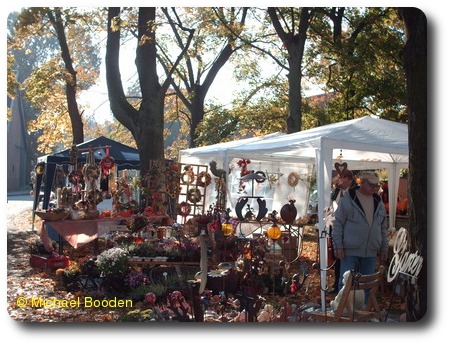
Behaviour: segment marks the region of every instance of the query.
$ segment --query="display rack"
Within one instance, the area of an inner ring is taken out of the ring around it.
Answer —
[[[208,165],[182,164],[181,165],[180,190],[178,200],[179,213],[182,217],[182,223],[184,223],[187,219],[199,214],[205,214],[205,205],[206,201],[205,199],[206,191],[211,182],[212,178],[208,170]]]

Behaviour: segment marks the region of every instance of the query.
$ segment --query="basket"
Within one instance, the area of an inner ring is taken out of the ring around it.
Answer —
[[[69,213],[70,212],[64,211],[60,212],[46,211],[35,211],[35,214],[43,220],[48,221],[58,221],[63,220],[68,217]]]

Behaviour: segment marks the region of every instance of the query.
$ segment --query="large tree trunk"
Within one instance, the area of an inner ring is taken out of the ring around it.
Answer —
[[[156,51],[155,32],[153,31],[156,13],[155,8],[139,8],[138,29],[138,42],[147,42],[143,44],[137,44],[135,61],[138,73],[142,97],[142,101],[138,110],[129,103],[125,95],[120,75],[119,62],[120,40],[120,27],[116,27],[113,31],[111,25],[120,13],[120,8],[110,8],[108,12],[108,34],[106,56],[106,74],[110,106],[114,116],[121,123],[131,132],[136,142],[140,157],[140,172],[143,176],[149,169],[150,161],[164,161],[164,142],[163,138],[164,116],[164,98],[169,82],[165,83],[163,88],[159,83],[156,65]],[[144,35],[149,39],[143,39]]]
[[[407,321],[419,321],[425,316],[427,309],[427,180],[427,60],[427,20],[423,12],[416,8],[400,8],[399,13],[405,24],[407,40],[404,49],[403,59],[407,82],[409,141],[409,165],[408,194],[409,230],[411,241],[411,252],[416,252],[424,258],[422,270],[415,285],[409,285],[407,291]]]
[[[81,115],[79,111],[76,98],[77,88],[77,78],[75,69],[74,69],[64,29],[64,26],[60,11],[56,9],[54,14],[49,10],[47,14],[53,27],[54,27],[61,50],[61,55],[66,69],[71,76],[71,79],[66,81],[66,96],[69,116],[71,121],[73,137],[73,144],[81,144],[84,140],[84,129]]]

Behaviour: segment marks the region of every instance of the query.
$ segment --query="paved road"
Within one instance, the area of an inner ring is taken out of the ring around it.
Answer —
[[[33,201],[33,197],[27,192],[23,192],[19,193],[10,193],[7,195],[6,214],[7,225],[8,229],[15,228],[23,228],[23,224],[27,224],[29,223],[25,220],[32,215]],[[18,218],[25,218],[25,219],[20,219]]]
[[[26,210],[30,210],[31,212],[33,205],[33,198],[29,193],[27,194],[9,194],[7,197],[7,210],[8,218],[15,215],[20,214],[24,211]]]

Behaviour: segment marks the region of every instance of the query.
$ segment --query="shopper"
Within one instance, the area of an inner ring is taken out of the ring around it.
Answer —
[[[335,213],[335,219],[333,223],[333,237],[334,253],[337,259],[341,259],[340,272],[344,273],[348,270],[354,270],[364,275],[374,273],[377,265],[377,257],[382,262],[387,261],[388,249],[386,215],[383,202],[377,192],[380,187],[380,182],[378,177],[373,171],[365,171],[360,174],[360,182],[359,187],[350,190],[343,196]],[[339,289],[342,288],[342,274],[339,280]]]
[[[338,176],[335,189],[333,191],[331,198],[333,213],[335,213],[339,205],[341,199],[347,191],[351,188],[355,188],[357,185],[354,179],[354,176],[351,170],[345,169]],[[333,253],[334,259],[334,283],[332,288],[331,293],[338,293],[339,289],[340,271],[340,259],[336,258]],[[333,237],[333,228],[334,227],[330,226],[330,236]]]

